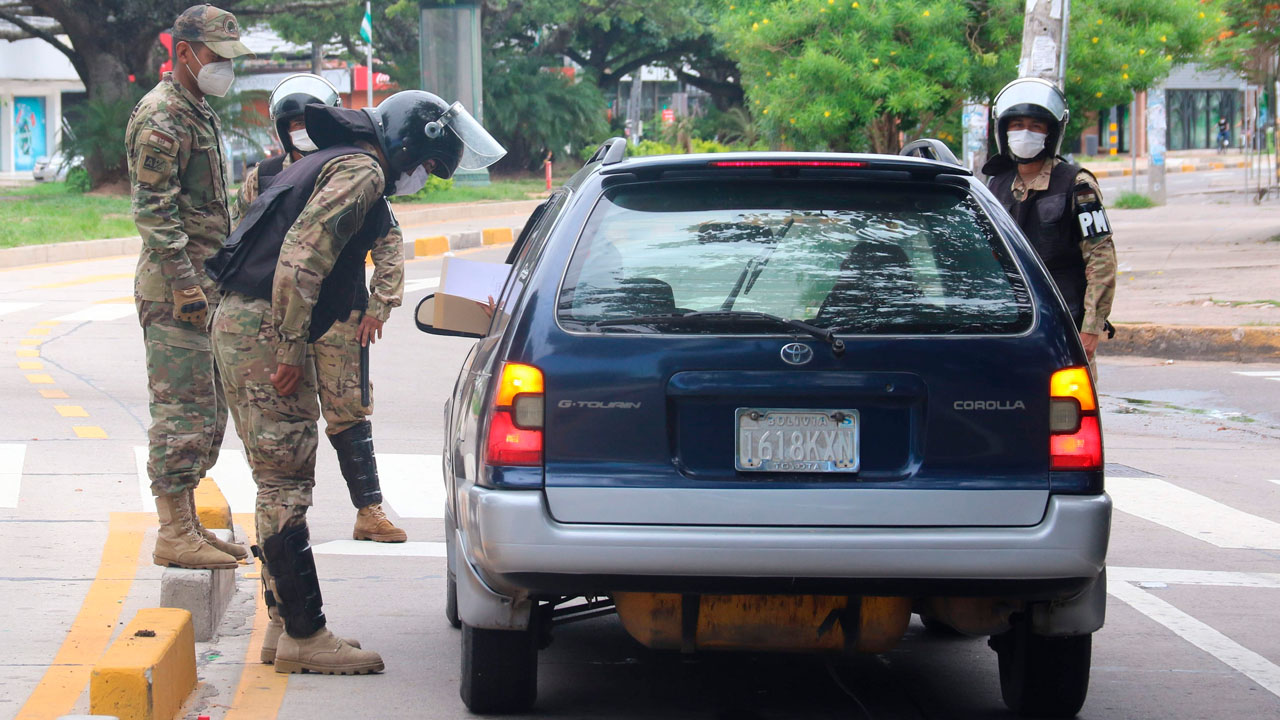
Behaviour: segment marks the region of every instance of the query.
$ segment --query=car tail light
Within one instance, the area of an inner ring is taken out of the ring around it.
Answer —
[[[1051,377],[1050,388],[1050,470],[1100,470],[1103,465],[1103,446],[1096,397],[1088,369],[1083,367],[1074,367],[1057,371]]]
[[[490,465],[513,466],[537,466],[543,463],[543,402],[544,394],[543,375],[537,367],[516,363],[504,363],[494,397],[494,405],[489,422],[486,449],[486,463]]]

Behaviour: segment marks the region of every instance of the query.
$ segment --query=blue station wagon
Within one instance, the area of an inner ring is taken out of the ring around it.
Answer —
[[[582,170],[535,211],[510,254],[511,271],[488,328],[465,360],[446,410],[448,619],[462,630],[461,696],[474,712],[513,712],[529,708],[536,697],[537,656],[557,624],[614,612],[634,639],[654,649],[838,653],[887,651],[902,637],[914,612],[931,629],[992,638],[1005,704],[1024,715],[1073,716],[1087,695],[1092,633],[1103,625],[1111,503],[1103,488],[1103,452],[1097,400],[1073,320],[1034,250],[991,194],[936,141],[913,142],[904,156],[788,153],[749,153],[625,158],[625,140],[608,141]],[[417,308],[420,330],[458,335],[433,325],[434,296]]]

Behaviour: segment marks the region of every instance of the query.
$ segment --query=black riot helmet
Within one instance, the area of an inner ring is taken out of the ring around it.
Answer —
[[[310,104],[319,104],[334,107],[341,107],[340,93],[329,81],[320,76],[307,73],[298,73],[287,77],[278,84],[272,92],[269,99],[269,111],[271,120],[278,137],[287,153],[295,149],[290,137],[289,122],[303,115],[305,107]]]
[[[1028,77],[1017,79],[1006,85],[996,97],[994,106],[997,128],[996,136],[999,153],[1019,162],[1033,162],[1038,159],[1054,157],[1059,154],[1065,128],[1069,121],[1070,115],[1064,94],[1053,82],[1039,78]],[[1009,150],[1008,125],[1014,117],[1029,117],[1045,121],[1050,127],[1044,150],[1034,158],[1015,158]]]
[[[389,164],[388,187],[392,186],[401,175],[412,173],[428,159],[435,161],[432,173],[442,178],[449,179],[457,169],[476,170],[489,166],[505,155],[507,151],[458,103],[448,104],[436,94],[418,90],[406,90],[394,94],[383,101],[375,108],[365,108],[376,126],[381,146]]]

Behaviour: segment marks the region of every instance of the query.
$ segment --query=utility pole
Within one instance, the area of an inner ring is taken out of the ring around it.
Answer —
[[[1060,88],[1064,88],[1068,40],[1068,32],[1070,9],[1070,0],[1026,0],[1019,77],[1037,77],[1055,82]]]

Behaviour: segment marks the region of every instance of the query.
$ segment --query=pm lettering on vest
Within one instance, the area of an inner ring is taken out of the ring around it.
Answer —
[[[1109,223],[1105,210],[1095,190],[1087,184],[1081,184],[1076,186],[1074,194],[1077,217],[1082,239],[1091,240],[1101,240],[1111,234]]]

